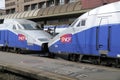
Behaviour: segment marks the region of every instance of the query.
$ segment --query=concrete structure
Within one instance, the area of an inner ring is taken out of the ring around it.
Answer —
[[[118,1],[120,0],[5,0],[6,14],[10,14],[20,12],[33,10],[37,9],[50,7],[54,6],[63,5],[79,1],[81,1],[82,5],[82,9],[88,9],[89,7],[89,9],[97,7],[103,5],[113,2]]]
[[[40,57],[35,57],[27,55],[23,55],[10,53],[6,52],[0,52],[0,69],[6,70],[11,72],[26,76],[33,78],[36,80],[119,80],[120,78],[120,70],[118,69],[111,68],[107,67],[98,66],[96,65],[84,64],[73,62],[71,62],[63,60],[59,60],[46,58]]]
[[[61,5],[73,2],[80,1],[78,0],[5,0],[6,12],[6,14],[9,14],[19,12],[27,11],[41,8],[45,8],[53,6]]]
[[[5,15],[5,10],[4,9],[0,9],[0,16],[3,15]]]
[[[82,4],[82,9],[90,9],[104,5],[110,3],[120,1],[118,0],[81,0]]]
[[[82,11],[81,13],[81,4],[80,0],[36,0],[32,1],[28,0],[8,0],[10,1],[6,1],[6,11],[7,15],[1,16],[0,19],[11,18],[22,18],[31,19],[35,21],[36,21],[42,25],[51,25],[55,24],[53,25],[66,24],[71,24],[74,20],[77,17],[82,13],[86,11]],[[16,5],[17,3],[21,3],[20,6],[22,7],[15,7],[19,5]],[[8,4],[15,4],[15,5],[11,6]],[[34,5],[32,4],[36,4],[36,8]],[[44,3],[46,5],[41,5]],[[66,18],[64,17],[62,16],[66,16]],[[28,5],[29,7],[29,8],[27,7]],[[31,2],[26,2],[29,1]],[[70,15],[73,14],[72,16]],[[73,15],[76,14],[78,15]],[[15,1],[17,2],[14,2]]]
[[[0,20],[7,18],[21,18],[30,19],[37,22],[43,27],[45,25],[57,25],[70,24],[79,16],[85,12],[93,8],[107,4],[113,2],[118,1],[120,0],[96,0],[98,1],[94,0],[5,0],[6,10],[6,14],[8,15],[0,16]]]

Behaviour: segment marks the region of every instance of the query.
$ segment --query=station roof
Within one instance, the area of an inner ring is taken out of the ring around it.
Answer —
[[[79,13],[83,13],[89,10],[82,10],[81,6],[81,2],[79,1],[80,2],[76,2],[63,5],[49,7],[47,8],[43,8],[30,11],[28,11],[17,13],[5,15],[0,16],[0,19],[4,19],[17,18],[22,18],[29,19],[38,18],[51,17],[65,15],[74,14]]]

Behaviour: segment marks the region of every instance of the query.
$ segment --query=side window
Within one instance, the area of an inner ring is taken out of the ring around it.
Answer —
[[[86,20],[82,20],[78,22],[77,27],[85,26],[86,22]]]
[[[13,24],[13,29],[16,30],[15,24],[14,26]]]
[[[81,26],[85,26],[86,22],[86,20],[81,20]]]

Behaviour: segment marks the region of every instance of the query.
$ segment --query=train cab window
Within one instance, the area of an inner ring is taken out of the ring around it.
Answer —
[[[17,23],[18,29],[23,29],[18,25]]]
[[[36,25],[35,28],[38,29],[42,30],[42,28],[38,25]]]
[[[22,24],[22,25],[25,30],[37,30],[41,28],[37,25],[27,24]]]
[[[16,26],[14,25],[13,24],[13,29],[16,30]]]
[[[85,26],[86,22],[86,20],[81,20],[81,26]]]
[[[70,27],[74,27],[78,21],[80,19],[76,19],[70,26]]]
[[[80,21],[77,25],[77,27],[80,27],[81,22]]]
[[[82,20],[77,23],[77,27],[84,26],[85,26],[86,20]]]

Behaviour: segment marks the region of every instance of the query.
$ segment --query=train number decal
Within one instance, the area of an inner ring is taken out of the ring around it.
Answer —
[[[18,34],[18,40],[22,41],[26,40],[26,39],[25,35],[21,34]]]
[[[60,41],[63,43],[68,43],[72,42],[72,34],[65,34],[60,37]]]

